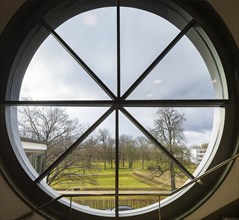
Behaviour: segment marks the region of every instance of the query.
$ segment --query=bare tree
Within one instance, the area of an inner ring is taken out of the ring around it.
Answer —
[[[113,159],[113,148],[114,140],[112,139],[110,131],[107,129],[100,129],[98,132],[97,138],[101,149],[101,158],[103,159],[104,165],[104,169],[105,171],[107,167],[107,163],[108,161],[111,165],[111,169],[113,165],[112,163]]]
[[[73,138],[77,133],[78,123],[77,119],[72,119],[74,120],[69,119],[69,115],[66,113],[65,109],[53,107],[31,107],[28,106],[24,107],[20,107],[18,113],[19,117],[19,127],[20,135],[24,137],[30,138],[46,142],[51,146],[53,144],[65,138],[65,137],[69,137]]]
[[[77,119],[70,119],[64,108],[50,107],[31,107],[27,106],[25,107],[20,107],[18,112],[19,126],[19,130],[21,137],[29,138],[46,142],[48,146],[46,154],[46,168],[53,162],[58,159],[61,154],[81,135],[82,131]],[[69,181],[74,182],[88,182],[92,181],[88,178],[84,178],[79,175],[79,170],[85,168],[82,166],[78,166],[77,169],[72,169],[78,159],[77,154],[77,150],[75,150],[58,165],[47,177],[47,183],[52,186],[60,183]],[[79,146],[78,150],[83,146]]]
[[[131,169],[133,168],[133,164],[136,159],[137,159],[137,155],[136,142],[131,136],[125,135],[121,135],[120,138],[120,157],[122,162],[122,166],[125,167],[125,161],[128,160],[129,165],[127,166]]]
[[[146,138],[142,136],[137,138],[137,143],[138,147],[140,150],[140,158],[142,161],[142,167],[141,167],[143,171],[145,168],[145,160],[148,160],[149,159],[150,145],[149,140]]]
[[[160,108],[157,112],[154,121],[154,127],[153,132],[155,136],[164,147],[176,158],[182,163],[186,163],[186,162],[190,161],[190,151],[186,148],[184,144],[185,140],[183,129],[183,124],[185,120],[184,114],[179,113],[176,109],[168,107],[166,108]],[[158,164],[153,167],[151,166],[150,170],[154,170],[155,174],[157,170],[160,175],[169,169],[170,174],[171,186],[171,190],[176,189],[176,185],[175,181],[176,175],[181,175],[175,167],[173,161],[164,156],[160,156],[161,161],[161,165]]]
[[[121,135],[120,138],[119,142],[120,144],[119,150],[120,158],[121,162],[122,160],[122,167],[125,167],[125,163],[127,155],[127,151],[126,150],[127,148],[126,143],[127,139],[126,135]]]
[[[78,151],[78,161],[80,168],[81,166],[82,174],[88,174],[85,176],[93,177],[98,172],[100,168],[98,164],[96,163],[95,162],[99,160],[100,156],[100,150],[98,146],[98,140],[96,136],[92,134],[93,135],[88,136],[86,140],[82,143]],[[91,179],[91,184],[96,184],[96,183],[95,179],[93,182]]]

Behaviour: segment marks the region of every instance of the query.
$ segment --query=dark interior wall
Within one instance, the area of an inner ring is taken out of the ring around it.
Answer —
[[[204,205],[197,210],[193,213],[186,219],[191,220],[196,220],[201,219],[210,220],[210,219],[214,220],[219,219],[222,215],[226,217],[233,213],[238,214],[237,210],[239,209],[238,201],[239,195],[239,160],[237,159],[230,173],[222,186],[218,190],[212,198]],[[0,174],[0,220],[11,220],[15,218],[29,210],[29,208],[19,199],[14,190],[9,187],[3,177]],[[231,32],[238,46],[239,44],[239,0],[208,0],[221,16]],[[4,28],[4,27],[8,21],[14,13],[24,0],[0,0],[0,33]],[[38,220],[43,219],[39,216],[35,215],[30,219],[34,219]]]

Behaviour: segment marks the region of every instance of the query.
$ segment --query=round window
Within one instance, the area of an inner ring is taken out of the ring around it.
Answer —
[[[211,10],[208,5],[201,2],[188,3],[184,2],[177,3],[156,1],[94,1],[86,2],[72,0],[59,3],[43,1],[41,5],[25,3],[26,12],[32,18],[18,26],[12,22],[13,29],[6,33],[6,43],[1,49],[11,45],[7,53],[8,61],[3,66],[3,80],[1,113],[3,119],[1,123],[3,133],[1,137],[3,144],[3,167],[13,184],[18,184],[22,197],[35,208],[47,203],[40,211],[47,216],[63,219],[70,215],[72,219],[112,217],[127,217],[133,219],[157,218],[159,207],[162,219],[173,219],[185,216],[207,199],[218,186],[226,170],[221,169],[185,187],[185,185],[211,168],[229,157],[236,150],[235,107],[236,103],[235,82],[232,72],[235,67],[229,55],[230,47],[220,43],[225,39],[216,30],[210,29],[214,22],[200,15],[198,6]],[[54,202],[48,202],[60,195],[64,197]],[[36,6],[34,13],[29,8]],[[12,30],[20,34],[13,35]]]

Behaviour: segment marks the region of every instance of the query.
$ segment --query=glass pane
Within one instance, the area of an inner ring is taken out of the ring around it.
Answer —
[[[112,91],[112,92],[116,92],[116,49],[116,17],[115,8],[111,7],[88,11],[76,16],[70,19],[61,25],[56,31],[70,46],[78,55],[94,72]]]
[[[135,90],[129,97],[129,99],[215,99],[216,97],[214,87],[215,80],[211,79],[210,74],[208,70],[206,65],[201,56],[195,47],[185,35],[171,50],[164,58],[152,71],[145,79]]]
[[[123,198],[119,198],[123,200],[119,202],[120,206],[128,206],[134,209],[144,207],[158,202],[159,198],[158,194],[162,194],[169,193],[184,184],[188,177],[183,174],[181,170],[174,165],[162,152],[160,148],[155,145],[128,120],[121,115],[121,122],[120,150],[119,148],[120,156],[119,183],[120,193],[129,194],[128,196]],[[186,168],[191,169],[193,165],[192,163],[188,163]],[[127,134],[127,130],[131,130],[133,135],[131,136]],[[186,162],[181,159],[180,162],[186,165]],[[175,152],[174,156],[180,159]],[[182,157],[182,152],[179,153]],[[161,199],[166,197],[164,195]]]
[[[189,166],[185,163],[186,168],[192,173],[200,162],[205,154],[211,139],[212,134],[212,130],[218,128],[213,128],[214,118],[214,108],[168,108],[126,108],[141,124],[172,154],[184,165],[184,162],[191,162],[191,165]],[[181,154],[184,157],[180,157]]]
[[[102,115],[108,108],[84,108],[70,107],[66,108],[60,107],[24,107],[18,107],[18,127],[23,148],[30,162],[37,172],[40,173],[50,166],[61,155]],[[89,113],[92,117],[87,117]]]
[[[33,57],[28,67],[23,80],[21,88],[20,97],[21,100],[27,99],[38,100],[79,100],[110,99],[106,94],[82,68],[66,51],[52,36],[49,36],[43,43],[39,48]]]
[[[107,118],[63,160],[42,180],[46,183],[60,194],[64,193],[71,194],[79,194],[71,200],[81,206],[79,207],[107,210],[109,214],[114,215],[112,210],[115,206],[115,201],[114,196],[95,196],[95,194],[115,194],[115,134],[114,132],[115,124],[114,113]],[[92,125],[106,110],[106,108],[80,108],[32,107],[19,107],[18,113],[19,115],[19,129],[20,133],[24,131],[29,131],[24,134],[33,135],[32,127],[22,126],[31,123],[24,113],[29,112],[34,116],[32,121],[37,129],[38,133],[43,137],[48,128],[56,132],[46,132],[51,139],[43,143],[42,141],[36,141],[32,138],[22,138],[22,144],[31,164],[39,174],[55,161]],[[32,150],[41,150],[44,157],[44,161],[32,154]],[[90,110],[93,117],[85,117],[85,114],[89,114]],[[89,194],[89,196],[80,196],[83,194]],[[53,118],[55,123],[51,124]],[[57,123],[58,127],[53,126]],[[43,117],[45,121],[41,120]],[[61,119],[59,122],[57,119]]]
[[[146,12],[146,11],[133,8],[122,7],[121,10],[121,67],[122,79],[121,83],[122,89],[123,94],[132,84],[146,69],[166,47],[174,38],[179,32],[179,30],[169,22],[164,19],[163,18],[152,13]]]

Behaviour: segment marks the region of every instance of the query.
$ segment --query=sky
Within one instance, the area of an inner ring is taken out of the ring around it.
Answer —
[[[80,66],[53,37],[49,36],[36,52],[29,65],[24,78],[20,94],[21,98],[30,98],[34,100],[111,100],[108,96],[89,76]],[[162,100],[173,99],[215,99],[214,84],[218,83],[216,79],[212,79],[204,62],[197,50],[185,35],[176,45],[152,71],[145,79],[131,94],[128,99]],[[72,18],[61,25],[55,30],[64,40],[107,86],[116,95],[117,72],[116,15],[115,8],[109,7],[86,12]],[[137,9],[127,8],[121,8],[121,27],[120,31],[121,37],[121,96],[174,38],[181,31],[164,19],[154,14]],[[185,116],[184,130],[188,146],[201,144],[209,141],[213,123],[213,108],[178,108],[177,110]],[[90,125],[108,109],[106,108],[75,108],[65,108],[71,118],[77,117],[80,123]],[[146,128],[153,128],[153,122],[157,108],[128,108],[127,110]],[[129,135],[136,136],[142,135],[123,115],[120,115],[120,131]],[[99,127],[105,127],[113,131],[114,115],[112,115]]]

